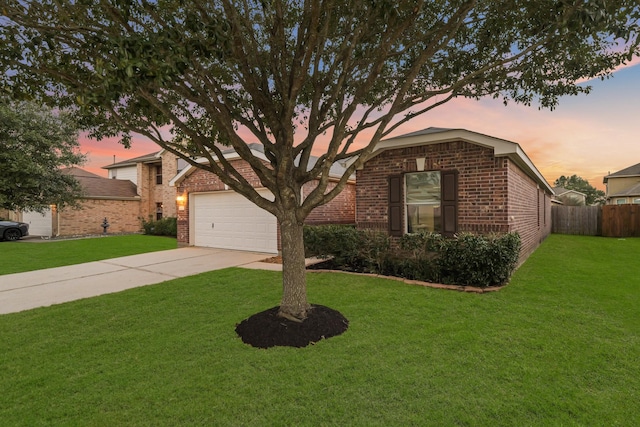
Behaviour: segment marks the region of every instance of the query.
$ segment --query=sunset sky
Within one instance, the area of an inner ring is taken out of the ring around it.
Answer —
[[[613,78],[604,81],[594,80],[583,83],[594,88],[589,95],[562,98],[558,107],[554,111],[540,110],[535,106],[528,107],[511,103],[506,107],[500,100],[484,99],[480,101],[456,99],[400,127],[393,135],[398,135],[429,127],[462,128],[519,143],[550,184],[559,176],[576,174],[586,179],[596,188],[604,189],[603,176],[640,162],[640,59],[636,57],[632,64],[615,72]],[[88,153],[88,162],[82,167],[101,176],[107,176],[107,172],[100,167],[119,161],[156,151],[158,147],[148,140],[134,139],[131,149],[125,149],[114,140],[97,142],[83,138],[81,142],[82,151]]]

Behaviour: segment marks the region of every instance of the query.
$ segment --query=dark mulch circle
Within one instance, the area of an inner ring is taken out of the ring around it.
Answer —
[[[305,347],[310,344],[314,344],[324,338],[328,338],[339,335],[347,330],[349,321],[339,312],[321,305],[311,305],[307,318],[302,322],[296,322],[276,316],[280,307],[277,306],[256,314],[244,320],[236,326],[236,332],[245,343],[257,348],[268,348],[276,346]]]

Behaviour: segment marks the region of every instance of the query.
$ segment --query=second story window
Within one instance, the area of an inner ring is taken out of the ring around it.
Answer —
[[[162,167],[160,166],[156,166],[156,184],[158,185],[162,185]]]

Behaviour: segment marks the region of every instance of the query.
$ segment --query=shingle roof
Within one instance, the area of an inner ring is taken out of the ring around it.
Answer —
[[[578,194],[586,196],[586,194],[578,191],[576,190],[567,189],[563,187],[558,186],[552,188],[556,196],[560,196],[566,193],[572,192]]]
[[[405,134],[390,138],[388,139],[390,140],[398,138],[404,138],[414,136],[433,134],[449,131],[454,130],[453,128],[428,127],[430,128],[428,128],[424,129]]]
[[[121,180],[104,178],[80,168],[74,167],[63,170],[63,172],[74,176],[81,185],[84,193],[84,198],[133,198],[138,197],[136,184],[128,180]]]
[[[343,164],[344,160],[343,161],[332,164],[329,171],[329,176],[334,177],[340,177],[345,173],[346,169]],[[264,153],[264,149],[263,145],[256,143],[251,143],[247,145],[250,149]],[[308,168],[309,170],[313,168],[316,164],[319,158],[320,157],[314,156],[309,156]],[[228,154],[236,151],[232,148],[222,151],[223,154]],[[300,160],[300,155],[295,160],[295,164],[298,165]]]
[[[557,187],[552,187],[553,191],[554,191],[555,195],[560,195],[565,193],[570,190],[565,189],[564,187],[556,186]]]
[[[161,151],[157,151],[152,153],[151,153],[118,162],[102,167],[104,169],[109,169],[117,167],[129,166],[134,165],[138,163],[143,163],[153,161],[159,161],[159,158],[157,156]]]
[[[620,192],[613,194],[608,194],[607,197],[615,197],[636,196],[640,196],[640,183],[637,184]]]
[[[604,183],[606,183],[609,177],[621,177],[636,176],[640,176],[640,163],[634,165],[608,175],[604,177]]]
[[[329,177],[334,178],[340,178],[346,170],[345,163],[348,159],[344,159],[331,165],[329,172]],[[172,179],[169,185],[176,185],[192,173],[196,168],[192,165],[188,165]],[[258,153],[262,153],[262,157],[264,157],[264,147],[262,144],[254,143],[247,144],[248,148]],[[236,152],[233,147],[219,147],[223,156],[233,156]],[[310,156],[308,164],[308,170],[312,169],[318,160],[319,158],[315,156]],[[295,164],[299,165],[300,155],[295,160]],[[355,179],[355,173],[349,178],[351,179]],[[206,161],[203,159],[199,159],[199,161]]]

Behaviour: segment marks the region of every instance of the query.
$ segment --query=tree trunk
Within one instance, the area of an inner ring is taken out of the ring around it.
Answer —
[[[280,221],[280,227],[282,248],[283,286],[283,293],[279,312],[279,316],[292,320],[301,321],[305,319],[310,306],[307,300],[306,285],[305,257],[304,252],[303,229],[303,224],[297,222],[292,213],[291,217]]]

